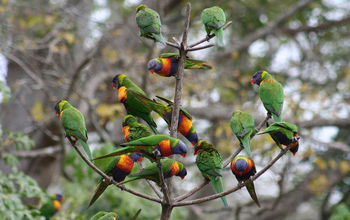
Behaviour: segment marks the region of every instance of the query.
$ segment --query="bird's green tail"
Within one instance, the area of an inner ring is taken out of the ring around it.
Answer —
[[[137,180],[143,178],[139,176],[133,176],[135,177],[130,177],[126,180],[123,181],[118,184],[118,185],[121,184],[119,185],[123,184]]]
[[[98,185],[92,198],[90,201],[89,205],[87,206],[90,207],[95,202],[106,189],[109,185],[109,183],[105,181],[101,181]]]
[[[282,120],[280,116],[272,113],[272,117],[275,123],[276,122],[281,122]]]
[[[208,69],[212,69],[212,65],[211,67],[207,62],[201,60],[187,59],[186,58],[185,67],[187,69],[203,69],[207,70]]]
[[[250,134],[247,134],[246,136],[242,138],[242,144],[246,153],[247,153],[247,155],[251,157],[250,141]]]
[[[217,46],[221,48],[224,47],[224,43],[223,30],[221,27],[220,29],[216,30],[213,29],[213,33],[214,33],[217,39]]]
[[[92,160],[92,155],[88,144],[86,144],[88,143],[80,139],[78,139],[80,144],[83,148],[89,159]]]
[[[260,204],[255,191],[254,183],[252,182],[251,182],[247,184],[246,187],[251,197],[258,206],[260,207]]]
[[[215,177],[217,178],[212,178],[210,181],[211,184],[215,192],[215,193],[219,193],[223,192],[224,188],[223,190],[223,185],[222,178],[220,177]],[[222,200],[225,207],[228,207],[228,203],[226,197],[224,196],[220,198],[222,199],[220,200]]]
[[[163,38],[162,34],[152,34],[153,39],[157,42],[161,43],[161,44],[165,45],[165,41],[166,41],[164,37]]]

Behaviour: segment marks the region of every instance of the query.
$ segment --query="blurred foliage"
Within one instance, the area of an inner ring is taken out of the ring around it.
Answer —
[[[335,207],[330,218],[330,220],[345,220],[349,219],[350,215],[350,206],[342,203]]]
[[[0,98],[1,96],[0,103],[5,103],[9,100],[11,95],[11,91],[9,87],[6,84],[6,83],[0,80]]]

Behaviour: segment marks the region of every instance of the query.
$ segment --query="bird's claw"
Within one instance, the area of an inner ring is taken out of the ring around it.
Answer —
[[[157,149],[152,153],[154,154],[156,158],[160,158],[161,156],[161,154],[159,150]]]

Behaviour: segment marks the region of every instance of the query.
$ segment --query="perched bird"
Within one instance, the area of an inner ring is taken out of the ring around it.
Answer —
[[[230,125],[233,132],[237,138],[240,142],[248,156],[251,156],[251,152],[250,145],[251,136],[255,131],[254,123],[254,119],[249,113],[238,110],[237,110],[232,113],[232,116],[230,121]]]
[[[208,179],[210,182],[215,192],[215,193],[219,193],[223,192],[222,172],[223,166],[223,161],[221,156],[219,152],[214,148],[212,144],[210,144],[204,140],[200,140],[195,148],[195,155],[199,154],[196,158],[196,163],[204,178]],[[229,206],[228,205],[226,198],[227,197],[221,197],[225,207]]]
[[[144,96],[138,94],[134,96],[146,106],[160,115],[166,122],[169,128],[171,127],[171,120],[173,108],[173,102],[159,96],[156,97],[160,99],[167,103],[168,105],[166,106],[157,102],[153,100],[151,100]],[[198,142],[198,136],[192,122],[192,116],[188,111],[181,107],[180,108],[179,118],[178,125],[178,130],[186,139],[190,141],[193,146],[195,146]]]
[[[243,182],[247,180],[256,173],[256,170],[254,162],[250,157],[244,156],[237,156],[231,161],[231,165],[230,167],[233,174],[235,175],[238,182]],[[246,186],[247,189],[251,197],[260,208],[260,204],[257,197],[253,181],[250,181]]]
[[[222,47],[224,46],[223,35],[223,27],[222,27],[226,22],[226,17],[224,12],[221,8],[217,6],[212,6],[214,7],[207,8],[202,11],[201,16],[202,23],[203,23],[208,36],[213,32],[217,38],[217,42],[218,46]]]
[[[173,176],[178,176],[182,179],[184,179],[187,174],[187,171],[183,164],[183,163],[176,161],[172,159],[166,158],[167,159],[162,159],[160,160],[164,177],[165,178],[169,178]],[[130,182],[140,179],[147,179],[153,181],[159,185],[160,185],[159,173],[159,169],[157,163],[154,162],[145,167],[139,172],[135,174],[130,175],[130,177],[126,180],[120,183],[120,184],[124,184]]]
[[[258,133],[258,135],[262,134],[269,133],[272,138],[281,149],[281,145],[289,146],[291,145],[290,151],[295,155],[298,150],[299,146],[299,140],[300,138],[298,134],[298,128],[295,124],[287,122],[275,122],[268,127],[262,131]]]
[[[283,106],[284,98],[283,86],[276,80],[266,71],[257,71],[253,76],[251,80],[251,84],[255,84],[259,85],[259,94],[261,101],[262,101],[265,108],[272,117],[275,122],[280,122],[281,120],[281,114]]]
[[[116,157],[112,160],[104,171],[108,176],[112,176],[113,178],[116,182],[120,182],[124,180],[127,175],[129,175],[133,168],[134,164],[134,162],[141,162],[142,160],[141,153],[132,153],[128,155],[124,154]],[[101,179],[89,204],[89,207],[95,202],[106,189],[110,184],[109,182],[104,180],[105,179]]]
[[[125,115],[122,125],[123,126],[122,130],[124,137],[124,141],[127,141],[125,142],[136,140],[143,137],[151,136],[152,134],[148,127],[145,125],[137,122],[137,119],[132,115],[127,115],[126,117]]]
[[[39,211],[41,216],[43,216],[46,218],[44,219],[49,219],[53,216],[61,209],[62,203],[64,199],[62,195],[63,194],[57,194],[54,196],[50,197],[48,201],[41,207]]]
[[[78,141],[83,148],[89,159],[92,159],[92,155],[89,146],[87,142],[88,138],[87,131],[84,118],[81,112],[72,106],[68,101],[64,100],[60,100],[55,106],[54,108],[56,112],[56,115],[58,115],[62,122],[66,135],[67,138],[74,144]]]
[[[109,154],[92,159],[96,160],[109,157],[116,156],[128,153],[137,152],[141,153],[152,161],[156,161],[156,156],[154,151],[159,151],[161,157],[166,157],[170,156],[174,154],[179,154],[185,158],[187,152],[187,148],[185,144],[180,140],[166,135],[162,135],[158,134],[158,135],[149,136],[132,141],[120,144],[123,148],[119,148],[115,151]]]
[[[136,22],[139,28],[141,37],[145,37],[148,38],[160,43],[165,44],[165,40],[161,33],[161,22],[159,14],[154,10],[143,4],[137,6],[136,11]]]
[[[127,113],[141,118],[145,121],[146,121],[154,133],[158,133],[156,128],[157,126],[155,122],[153,120],[151,116],[151,110],[141,102],[137,99],[135,98],[135,94],[140,94],[146,97],[147,97],[146,93],[139,87],[127,76],[123,74],[117,74],[113,79],[112,83],[112,87],[118,89],[117,98],[118,96],[118,102],[119,102],[123,103]]]
[[[148,69],[151,73],[155,73],[161,76],[168,77],[174,76],[177,74],[180,55],[176,53],[163,53],[157,58],[151,59],[148,63]],[[213,68],[204,61],[191,59],[187,57],[185,60],[185,69],[210,69]]]

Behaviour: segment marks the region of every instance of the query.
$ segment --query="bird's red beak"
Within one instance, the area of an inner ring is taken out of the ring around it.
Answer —
[[[142,162],[143,160],[142,156],[141,158],[140,156],[137,160],[137,162]]]
[[[112,83],[112,88],[115,89],[116,88],[116,84],[114,83]]]
[[[180,155],[183,157],[186,157],[186,153]]]
[[[182,181],[185,177],[186,176],[184,176],[179,177],[181,178]]]
[[[255,80],[253,79],[252,78],[250,82],[252,85],[255,84]]]
[[[154,69],[150,69],[149,71],[153,74],[154,74]]]

